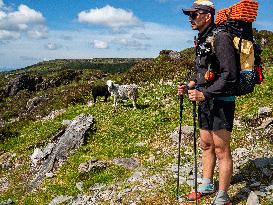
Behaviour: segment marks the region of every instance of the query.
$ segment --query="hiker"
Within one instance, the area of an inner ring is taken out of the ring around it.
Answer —
[[[196,50],[195,73],[187,85],[178,85],[178,95],[188,94],[189,101],[196,101],[198,104],[198,122],[200,130],[200,144],[202,151],[202,161],[203,169],[202,182],[198,189],[201,194],[193,192],[188,195],[190,201],[195,201],[197,197],[215,192],[215,186],[213,180],[214,170],[217,158],[219,161],[219,191],[211,204],[218,205],[226,205],[231,204],[230,199],[227,192],[230,184],[233,171],[233,164],[230,147],[231,132],[232,132],[235,107],[235,88],[237,81],[238,71],[237,67],[238,57],[233,44],[233,38],[229,33],[222,31],[217,33],[214,21],[215,11],[214,4],[208,0],[199,0],[194,2],[191,8],[181,10],[188,16],[191,26],[193,30],[198,30],[198,36],[195,42]],[[212,44],[211,39],[214,39],[212,49]]]

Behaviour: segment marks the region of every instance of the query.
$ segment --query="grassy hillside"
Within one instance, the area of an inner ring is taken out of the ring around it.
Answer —
[[[10,198],[18,204],[46,204],[52,200],[52,196],[61,195],[75,196],[80,193],[75,184],[80,181],[83,182],[84,194],[93,194],[89,189],[93,184],[98,183],[110,184],[119,183],[123,189],[127,186],[126,180],[133,174],[133,170],[129,170],[123,167],[113,165],[106,170],[82,174],[78,173],[78,167],[81,163],[91,159],[96,159],[109,161],[118,157],[134,157],[138,159],[142,167],[150,177],[156,173],[165,173],[166,181],[164,185],[152,190],[150,194],[140,193],[143,200],[143,204],[175,204],[175,179],[173,179],[171,172],[167,169],[170,164],[176,164],[175,152],[177,151],[175,146],[173,146],[169,134],[179,125],[179,105],[176,96],[176,92],[175,85],[145,83],[141,85],[140,96],[138,103],[139,109],[133,111],[131,102],[120,105],[117,112],[113,112],[111,101],[107,103],[100,102],[97,106],[89,107],[85,104],[72,105],[68,107],[65,113],[53,120],[45,121],[38,121],[22,126],[17,136],[12,136],[4,140],[0,145],[1,153],[16,153],[16,156],[12,158],[11,163],[17,164],[17,168],[10,170],[1,169],[0,175],[8,178],[10,182],[9,189],[2,194],[0,199],[6,199]],[[30,170],[30,162],[29,158],[35,147],[40,147],[45,145],[53,134],[61,127],[61,121],[67,119],[72,119],[81,113],[89,113],[96,118],[96,132],[88,134],[87,143],[74,153],[57,172],[55,177],[45,180],[40,189],[31,193],[24,191],[26,186],[32,176]],[[272,69],[267,69],[266,76],[267,81],[262,85],[258,87],[254,93],[241,99],[238,99],[237,110],[237,115],[242,116],[246,114],[254,116],[259,106],[272,106],[272,101],[265,96],[272,90],[273,74]],[[235,137],[232,145],[234,149],[243,145],[250,146],[249,142],[244,142],[244,131],[237,128],[235,130]],[[184,105],[183,125],[192,125],[191,110],[191,105],[186,99]],[[182,193],[189,191],[189,187],[183,184]],[[191,151],[192,147],[191,141],[185,150]],[[192,156],[188,156],[183,160],[192,160]],[[127,200],[134,196],[129,194]],[[269,143],[267,139],[263,143]],[[107,201],[100,204],[108,204]],[[265,200],[263,204],[269,204]],[[137,145],[144,142],[142,146]]]
[[[170,136],[179,124],[179,102],[176,95],[176,86],[179,81],[185,81],[192,71],[194,54],[192,49],[187,49],[182,52],[179,60],[170,59],[163,54],[154,59],[146,59],[132,64],[128,70],[121,70],[116,73],[104,69],[84,67],[68,63],[64,61],[54,61],[40,64],[14,72],[0,74],[0,108],[0,123],[5,125],[0,127],[0,186],[0,201],[10,199],[17,204],[47,204],[56,196],[62,196],[92,195],[96,192],[89,188],[100,183],[117,195],[122,193],[122,202],[115,201],[115,204],[130,204],[138,198],[138,204],[177,204],[176,196],[176,181],[171,167],[177,165],[177,145]],[[72,154],[57,171],[52,178],[47,178],[37,190],[29,192],[27,188],[33,176],[30,164],[30,156],[36,147],[45,147],[52,137],[62,126],[62,120],[72,120],[81,113],[88,113],[95,117],[96,121],[93,131],[88,133],[86,143]],[[265,44],[263,56],[266,63],[265,76],[265,82],[255,87],[255,92],[246,96],[237,98],[236,115],[243,126],[235,126],[232,141],[232,150],[239,148],[258,149],[257,154],[264,155],[266,150],[273,150],[272,133],[264,133],[260,131],[261,136],[269,136],[255,139],[248,137],[257,134],[255,129],[258,124],[257,115],[259,107],[272,107],[273,71],[273,65],[269,53],[273,50]],[[138,109],[133,111],[131,102],[120,103],[117,112],[113,112],[112,99],[107,103],[101,102],[94,106],[87,106],[91,98],[90,89],[97,84],[103,84],[108,78],[120,83],[137,83],[139,87]],[[35,90],[22,89],[15,96],[5,96],[5,86],[19,74],[17,73],[43,78],[43,84]],[[192,138],[188,138],[183,141],[182,152],[182,167],[193,166],[193,149]],[[93,159],[108,162],[109,166],[102,170],[94,170],[87,173],[79,173],[78,169],[80,164]],[[242,188],[247,187],[244,181],[231,185],[230,193],[234,200],[232,204],[246,204],[246,198],[236,197]],[[111,163],[114,158],[136,158],[139,164],[137,168],[131,169]],[[183,125],[192,125],[192,105],[186,98],[184,102]],[[37,105],[33,110],[27,112],[26,105],[28,100],[38,96],[46,96],[46,100]],[[41,120],[52,111],[64,109],[64,113],[53,119]],[[184,182],[180,188],[181,195],[185,195],[192,188]],[[249,169],[250,162],[243,162],[243,158],[237,158],[242,170]],[[272,32],[258,33],[262,35],[256,39],[268,38],[271,43]],[[265,205],[273,204],[270,200],[264,197],[260,197],[260,204]],[[140,179],[132,182],[128,181],[137,172],[142,173]],[[208,204],[213,196],[209,196],[201,200],[201,204]],[[98,204],[110,204],[110,200],[102,197]],[[271,175],[262,182],[269,185],[273,179]],[[76,183],[82,182],[82,191],[78,190]],[[2,185],[3,178],[8,182],[7,186]],[[71,72],[75,72],[72,79],[70,76]]]

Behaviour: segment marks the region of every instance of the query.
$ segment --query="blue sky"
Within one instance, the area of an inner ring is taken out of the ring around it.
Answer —
[[[194,2],[191,0],[104,0],[0,0],[0,70],[16,68],[20,68],[45,60],[64,58],[83,58],[106,57],[157,57],[161,49],[170,49],[179,51],[193,45],[192,40],[196,32],[191,30],[187,17],[182,14],[181,8],[188,7]],[[273,30],[273,12],[272,0],[261,0],[260,4],[258,17],[254,25],[257,29]],[[238,2],[240,0],[232,0],[226,1],[214,0],[216,9],[226,8]]]

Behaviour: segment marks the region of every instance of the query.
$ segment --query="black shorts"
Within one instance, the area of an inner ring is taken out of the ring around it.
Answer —
[[[234,114],[235,110],[235,101],[226,101],[211,99],[201,102],[199,102],[198,111],[198,118],[199,128],[202,129],[214,131],[225,129],[231,132],[233,127]]]

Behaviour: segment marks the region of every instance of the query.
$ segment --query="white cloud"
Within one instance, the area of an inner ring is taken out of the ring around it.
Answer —
[[[29,29],[27,28],[32,29],[28,26],[43,25],[44,23],[44,18],[40,12],[36,12],[36,11],[24,5],[20,5],[18,8],[18,11],[17,11],[6,13],[3,11],[1,12],[0,17],[2,17],[0,20],[0,29],[6,30],[23,31]]]
[[[102,8],[91,9],[88,11],[83,11],[78,14],[78,21],[84,23],[96,24],[101,25],[108,26],[113,28],[117,28],[129,26],[136,25],[139,23],[139,19],[136,17],[134,15],[131,11],[127,11],[119,8],[115,8],[111,6],[108,5]]]
[[[74,39],[70,36],[66,35],[63,34],[58,37],[58,38],[69,41],[72,41]]]
[[[18,7],[18,11],[12,12],[8,14],[8,19],[10,23],[19,24],[37,24],[44,23],[44,18],[42,14],[41,13],[29,8],[29,7],[25,5],[21,5]]]
[[[5,40],[18,39],[20,36],[21,35],[17,32],[5,30],[0,30],[0,40]]]
[[[1,11],[0,12],[0,20],[6,17],[7,15],[5,12]],[[1,8],[1,7],[0,6],[0,8]]]
[[[27,34],[30,38],[37,39],[47,38],[48,34],[47,27],[43,25],[37,25],[37,26],[28,31],[27,30]]]
[[[103,49],[109,48],[108,47],[108,43],[103,41],[98,40],[94,40],[93,43],[94,48]]]
[[[151,38],[148,37],[146,37],[148,36],[144,34],[146,33],[134,33],[132,36],[132,38],[143,40],[148,40]]]
[[[31,38],[45,38],[47,35],[47,28],[45,24],[45,20],[43,16],[40,12],[34,10],[25,5],[20,5],[16,11],[7,11],[1,8],[4,6],[3,1],[0,1],[0,31],[3,33],[8,34],[9,32],[9,38],[17,38],[24,34]],[[0,36],[0,40],[4,40],[8,36],[6,35],[5,38]]]
[[[151,45],[144,43],[143,43],[140,41],[134,39],[128,38],[116,38],[118,39],[114,39],[113,38],[112,43],[117,45],[118,47],[118,49],[130,49],[141,50],[145,50],[152,46]]]
[[[58,44],[54,43],[49,43],[44,46],[44,47],[49,50],[56,50],[60,48],[62,48],[62,46]]]

